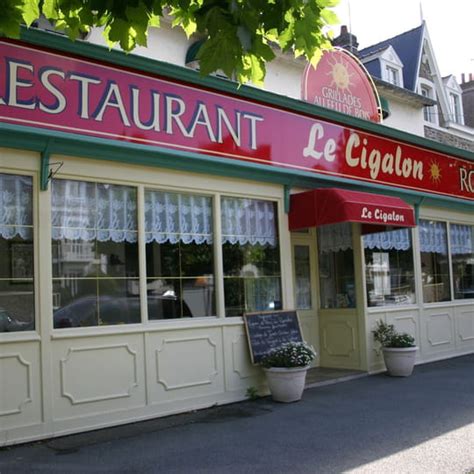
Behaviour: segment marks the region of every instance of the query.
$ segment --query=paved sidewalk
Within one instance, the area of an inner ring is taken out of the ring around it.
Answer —
[[[414,375],[408,378],[392,378],[382,374],[306,390],[302,401],[294,404],[277,404],[266,398],[130,425],[15,447],[0,449],[0,473],[253,473],[398,473],[474,473],[474,355],[415,367]]]

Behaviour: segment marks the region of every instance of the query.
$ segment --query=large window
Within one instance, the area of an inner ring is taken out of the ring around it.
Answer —
[[[454,287],[454,298],[459,299],[474,298],[474,226],[468,225],[450,224],[450,238],[451,250],[452,268]]]
[[[224,274],[224,284],[226,316],[240,316],[245,312],[277,309],[281,309],[280,255],[277,230],[278,226],[276,204],[268,201],[224,197],[221,202],[222,242]]]
[[[321,226],[318,230],[319,272],[320,282],[321,308],[352,308],[356,306],[355,289],[354,266],[352,239],[352,228],[350,223]]]
[[[450,283],[448,253],[447,232],[445,223],[436,221],[420,220],[419,227],[420,248],[421,262],[423,297],[423,302],[428,303],[451,300],[450,289]]]
[[[363,237],[365,260],[367,302],[370,307],[377,306],[398,305],[415,303],[415,286],[413,256],[411,233],[410,229],[398,229],[391,231],[369,234]]]
[[[14,332],[34,329],[34,316],[35,312],[34,297],[34,272],[32,192],[32,181],[30,177],[5,174],[0,174],[0,332]]]
[[[148,315],[149,319],[163,319],[187,317],[198,317],[215,315],[213,242],[212,223],[212,202],[210,197],[146,190],[145,195],[145,229],[146,251],[147,285]]]
[[[140,323],[140,306],[138,277],[137,208],[136,190],[132,187],[68,180],[52,180],[52,228],[53,292],[54,328]]]

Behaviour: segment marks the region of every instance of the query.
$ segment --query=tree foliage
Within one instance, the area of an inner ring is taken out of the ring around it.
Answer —
[[[21,24],[31,25],[42,15],[74,40],[81,34],[86,33],[93,27],[102,27],[108,44],[112,46],[118,43],[123,50],[128,52],[139,46],[147,46],[147,33],[150,27],[159,27],[163,15],[171,15],[174,27],[182,28],[188,37],[194,34],[205,40],[197,54],[203,76],[220,69],[229,77],[235,77],[239,83],[251,82],[261,84],[265,75],[265,63],[274,59],[273,44],[285,51],[291,51],[297,56],[303,55],[314,64],[318,61],[322,50],[331,46],[325,27],[337,22],[337,17],[331,9],[340,0],[121,0],[0,0],[0,36],[19,37]]]

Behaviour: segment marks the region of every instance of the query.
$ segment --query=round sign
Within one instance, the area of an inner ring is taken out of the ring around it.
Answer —
[[[315,69],[309,62],[303,74],[302,89],[302,99],[313,104],[351,115],[359,118],[376,122],[381,122],[381,109],[378,95],[374,85],[367,71],[358,59],[342,48],[333,50],[324,52]]]

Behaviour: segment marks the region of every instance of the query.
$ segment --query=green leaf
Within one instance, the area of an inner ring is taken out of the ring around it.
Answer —
[[[340,23],[340,21],[336,14],[332,10],[326,9],[325,9],[321,11],[321,16],[326,23],[326,24],[331,25]]]
[[[54,20],[59,18],[59,11],[58,0],[43,0],[42,12],[48,20],[49,19]]]
[[[40,14],[39,7],[39,0],[24,0],[23,9],[23,13],[22,17],[28,27],[38,18]]]
[[[242,57],[242,49],[238,47],[240,44],[234,35],[228,31],[222,31],[214,37],[207,40],[199,50],[197,57],[200,61],[200,71],[202,75],[207,75],[220,69],[229,77],[231,78],[238,62],[238,58]]]
[[[0,2],[1,15],[0,16],[0,35],[6,35],[6,36],[18,38],[20,34],[20,25],[22,21],[23,17],[23,0],[5,0]]]

